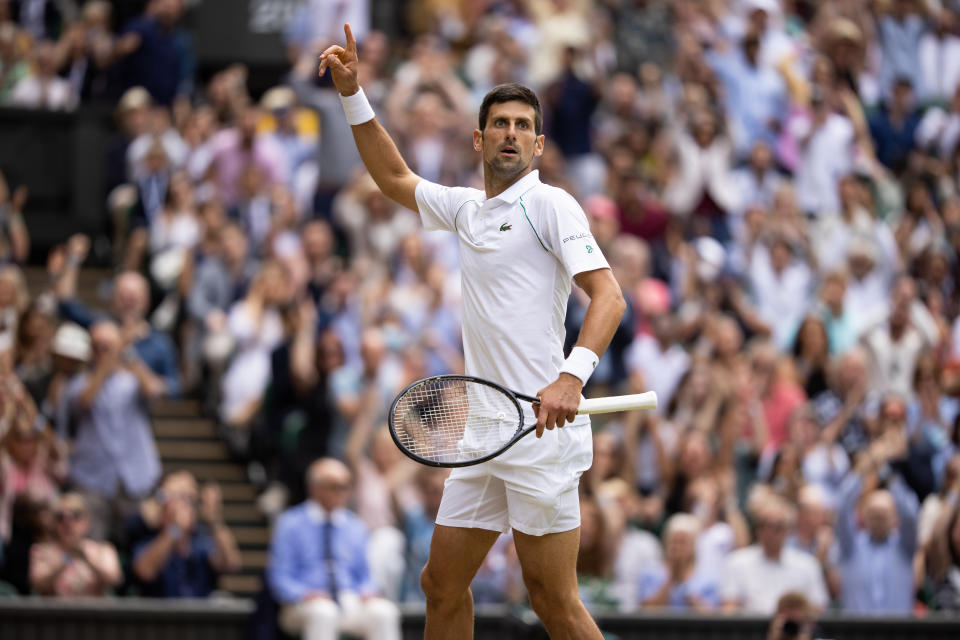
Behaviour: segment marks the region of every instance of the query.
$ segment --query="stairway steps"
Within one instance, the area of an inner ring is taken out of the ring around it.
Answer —
[[[166,398],[158,400],[151,404],[151,414],[156,418],[199,418],[202,414],[202,408],[200,402],[194,399],[183,398],[173,399]]]
[[[219,588],[239,596],[253,597],[262,590],[263,582],[260,572],[256,574],[236,574],[224,575],[219,578]]]
[[[229,460],[229,452],[225,444],[218,440],[159,440],[157,444],[158,453],[165,462],[175,460],[189,460],[213,462],[217,462]]]
[[[270,541],[270,530],[265,526],[238,526],[230,528],[239,546],[249,547],[258,546],[265,547],[269,545]]]
[[[218,436],[214,422],[210,420],[201,418],[166,418],[158,419],[154,418],[152,427],[157,440],[166,439],[193,438],[200,439],[216,439]]]
[[[245,482],[247,478],[244,469],[237,464],[225,462],[214,463],[191,461],[175,461],[169,462],[163,461],[164,472],[167,473],[178,470],[185,470],[191,472],[197,479],[201,483],[213,481],[220,482]]]

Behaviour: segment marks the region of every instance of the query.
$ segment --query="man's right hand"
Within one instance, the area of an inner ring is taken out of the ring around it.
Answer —
[[[331,71],[333,82],[340,94],[345,96],[352,95],[360,89],[357,69],[358,63],[357,46],[349,24],[344,24],[344,30],[346,41],[346,48],[336,45],[329,46],[320,56],[318,75],[322,78],[328,67]]]

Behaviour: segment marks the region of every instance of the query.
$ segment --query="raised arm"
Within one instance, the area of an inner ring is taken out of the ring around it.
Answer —
[[[358,124],[353,124],[352,111],[353,107],[372,116],[372,112],[361,90],[357,76],[358,59],[356,42],[349,25],[345,23],[346,48],[334,45],[326,49],[320,56],[319,76],[323,76],[327,69],[331,71],[333,81],[342,98],[346,98],[345,107],[358,150],[366,168],[384,195],[413,211],[418,211],[415,190],[421,178],[412,172],[401,156],[393,140],[374,116]]]

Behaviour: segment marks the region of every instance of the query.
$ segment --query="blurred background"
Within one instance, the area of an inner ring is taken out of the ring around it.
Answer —
[[[417,214],[389,202],[363,170],[334,88],[316,75],[317,53],[341,39],[347,21],[359,40],[360,84],[414,172],[433,182],[483,187],[471,142],[480,100],[496,84],[515,81],[531,85],[543,101],[546,141],[539,177],[576,195],[628,301],[628,311],[587,387],[586,396],[656,390],[661,409],[594,419],[594,465],[581,481],[580,590],[609,637],[958,637],[960,577],[960,1],[943,0],[0,0],[0,595],[2,637],[68,637],[84,628],[98,637],[326,638],[317,625],[379,638],[422,635],[423,595],[418,583],[446,475],[403,459],[384,426],[389,402],[409,381],[462,370],[457,238],[421,229]],[[510,536],[501,537],[477,576],[478,637],[539,638]],[[292,615],[315,590],[340,603],[321,624]],[[575,287],[567,312],[567,349],[574,343],[588,299]],[[365,596],[366,622],[344,614],[347,591]]]

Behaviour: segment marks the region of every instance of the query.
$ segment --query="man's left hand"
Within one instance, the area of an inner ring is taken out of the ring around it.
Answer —
[[[541,402],[533,404],[533,409],[537,419],[536,435],[539,439],[545,430],[563,426],[568,422],[574,422],[581,399],[582,383],[577,377],[567,373],[560,373],[557,380],[541,390],[536,394]]]

